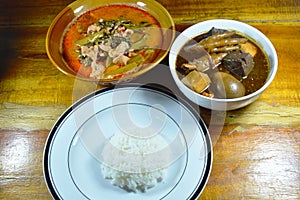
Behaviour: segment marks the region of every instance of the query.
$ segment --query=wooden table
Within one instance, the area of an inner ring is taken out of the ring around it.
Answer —
[[[275,1],[271,0],[234,1],[230,0],[217,1],[209,0],[189,0],[183,1],[159,0],[169,11],[173,17],[179,32],[191,24],[209,19],[220,18],[233,19],[248,23],[262,31],[273,43],[277,51],[279,59],[279,67],[275,80],[259,99],[249,106],[235,111],[226,112],[213,112],[201,108],[201,114],[210,130],[214,146],[214,158],[212,172],[207,185],[200,199],[300,199],[300,74],[300,1],[296,0]],[[0,1],[0,54],[1,58],[0,73],[0,199],[51,199],[43,178],[42,161],[44,145],[49,132],[58,117],[75,101],[84,95],[98,88],[94,84],[82,82],[73,90],[76,80],[61,73],[50,63],[45,50],[45,38],[48,27],[54,18],[71,0],[54,0],[50,1],[34,0],[20,1],[16,0]],[[210,121],[212,114],[217,117],[223,117],[225,123],[218,127]]]

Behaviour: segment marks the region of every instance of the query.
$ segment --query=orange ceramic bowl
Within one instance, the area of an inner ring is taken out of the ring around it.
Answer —
[[[137,77],[153,68],[163,60],[167,54],[174,39],[175,35],[175,28],[174,23],[172,18],[168,12],[162,5],[155,1],[149,0],[133,1],[135,0],[99,0],[95,1],[83,0],[79,0],[72,3],[62,10],[56,17],[53,21],[48,30],[46,38],[46,48],[47,54],[52,63],[56,67],[65,74],[78,79],[83,80],[89,81],[96,82],[100,84],[115,83],[127,81]],[[160,24],[162,31],[163,42],[161,45],[161,49],[158,54],[152,62],[139,70],[133,73],[127,75],[120,78],[116,78],[96,79],[82,76],[78,73],[69,66],[63,57],[62,50],[62,40],[65,32],[68,26],[79,16],[86,12],[102,6],[110,5],[111,4],[122,4],[139,8],[147,12],[153,16]]]

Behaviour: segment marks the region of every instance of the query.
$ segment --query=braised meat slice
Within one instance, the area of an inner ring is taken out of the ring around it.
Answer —
[[[245,79],[251,71],[253,69],[254,65],[253,56],[252,58],[251,54],[243,52],[242,50],[237,50],[231,52],[223,58],[222,63],[222,65],[234,75],[240,78],[241,78]]]

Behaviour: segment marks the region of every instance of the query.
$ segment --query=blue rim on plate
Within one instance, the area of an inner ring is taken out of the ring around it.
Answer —
[[[160,85],[153,85],[125,84],[110,87],[93,92],[79,100],[66,110],[59,118],[51,130],[45,145],[43,163],[44,177],[49,191],[54,199],[95,199],[101,193],[100,199],[110,199],[119,196],[126,199],[138,198],[149,199],[196,199],[202,192],[208,180],[211,170],[213,157],[211,139],[207,128],[200,116],[187,102],[176,96],[167,89]],[[95,168],[97,161],[87,153],[85,153],[80,142],[75,142],[77,133],[79,129],[104,110],[108,110],[119,105],[123,105],[127,103],[134,108],[143,109],[154,108],[156,111],[169,118],[172,126],[177,127],[187,147],[186,151],[176,160],[170,165],[169,174],[164,183],[158,183],[158,185],[144,193],[129,193],[115,186],[110,185],[109,181],[99,176],[94,180],[94,172],[87,168]],[[77,156],[81,160],[76,160]],[[87,181],[82,184],[81,181]]]

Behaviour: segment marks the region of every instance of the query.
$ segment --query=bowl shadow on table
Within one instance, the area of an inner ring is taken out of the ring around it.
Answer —
[[[15,45],[16,47],[20,37],[15,33],[11,33],[11,31],[9,30],[0,29],[0,45],[1,43],[0,50],[1,58],[0,75],[0,79],[4,78],[12,68],[13,63],[15,60],[18,54],[17,50],[15,47]]]

